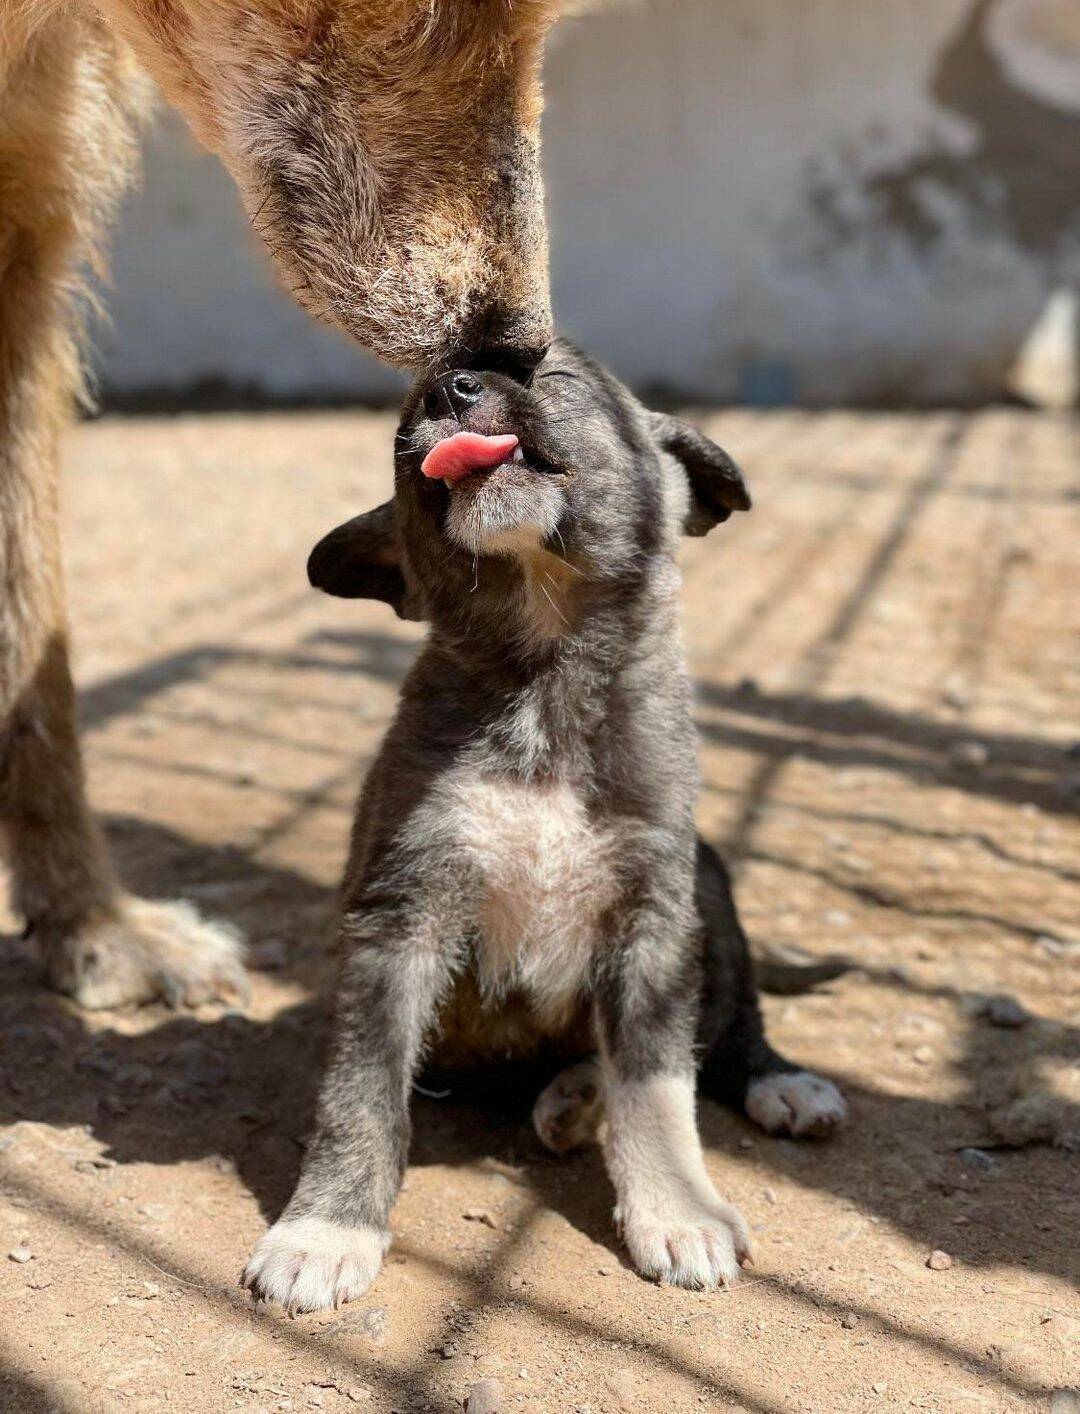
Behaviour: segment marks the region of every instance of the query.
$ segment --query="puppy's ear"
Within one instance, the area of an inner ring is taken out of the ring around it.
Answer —
[[[732,511],[748,511],[751,506],[750,496],[739,468],[727,453],[691,425],[665,414],[650,413],[653,431],[662,450],[677,460],[685,470],[690,492],[690,506],[682,529],[690,536],[701,536],[729,517]]]
[[[405,568],[395,503],[390,501],[339,526],[320,541],[311,552],[306,566],[311,586],[336,597],[377,599],[390,604],[400,618],[420,621],[424,617],[420,598],[409,581]]]

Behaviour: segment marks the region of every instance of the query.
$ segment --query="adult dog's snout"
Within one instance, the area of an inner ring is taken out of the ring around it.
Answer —
[[[447,417],[461,418],[480,398],[482,391],[482,384],[476,376],[466,371],[454,370],[440,376],[424,397],[425,412],[430,419],[437,420]]]
[[[502,373],[519,382],[525,382],[548,351],[553,338],[548,307],[528,302],[523,306],[497,304],[484,306],[467,324],[444,356],[443,367]]]

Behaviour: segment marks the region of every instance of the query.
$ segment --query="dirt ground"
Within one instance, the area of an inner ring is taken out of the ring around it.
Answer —
[[[774,1042],[845,1087],[851,1124],[831,1145],[779,1142],[707,1102],[699,1115],[714,1179],[752,1224],[758,1263],[735,1291],[700,1295],[647,1285],[628,1269],[611,1225],[611,1190],[595,1153],[556,1162],[530,1134],[527,1095],[506,1113],[418,1095],[413,1159],[385,1272],[358,1307],[296,1321],[251,1307],[236,1278],[253,1244],[288,1195],[308,1121],[322,1035],[333,900],[355,793],[420,634],[381,606],[329,601],[306,590],[303,559],[318,535],[387,494],[392,418],[358,413],[110,419],[76,429],[67,441],[67,546],[92,788],[126,879],[150,896],[184,896],[248,933],[255,985],[249,1009],[85,1015],[43,990],[10,915],[0,955],[0,1404],[5,1411],[456,1410],[477,1380],[498,1378],[504,1411],[801,1411],[1050,1409],[1052,1393],[1080,1384],[1080,830],[1077,424],[1003,410],[930,416],[729,412],[709,428],[746,466],[757,509],[687,549],[685,598],[705,776],[700,823],[737,868],[738,896],[757,946],[850,958],[855,970],[816,994],[766,1000]]]

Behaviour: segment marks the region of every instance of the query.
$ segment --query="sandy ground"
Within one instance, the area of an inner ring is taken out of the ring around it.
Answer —
[[[0,955],[0,1402],[4,1410],[456,1410],[477,1380],[498,1378],[504,1411],[801,1411],[1050,1409],[1052,1392],[1080,1384],[1080,1161],[1080,901],[1076,481],[1080,452],[1076,423],[1002,410],[975,417],[723,413],[710,428],[746,465],[757,510],[687,550],[685,599],[704,760],[703,828],[736,865],[741,905],[758,946],[849,956],[857,969],[818,994],[766,1001],[774,1041],[845,1086],[851,1126],[829,1146],[776,1141],[707,1102],[700,1113],[713,1176],[754,1228],[758,1264],[735,1291],[705,1296],[649,1286],[629,1271],[610,1224],[611,1193],[595,1153],[559,1162],[542,1152],[524,1120],[532,1095],[506,1114],[418,1096],[412,1169],[394,1218],[394,1251],[369,1298],[337,1315],[293,1320],[253,1309],[235,1282],[250,1248],[287,1197],[308,1122],[323,1026],[333,899],[355,792],[419,636],[381,606],[330,602],[306,590],[303,558],[324,530],[387,494],[391,419],[360,414],[107,420],[73,431],[67,445],[67,541],[92,789],[126,879],[149,895],[186,897],[247,931],[255,971],[250,1009],[86,1015],[41,989],[13,918]],[[1003,992],[1025,1009],[1012,1027],[993,1024],[984,998]],[[952,1257],[946,1270],[926,1266],[935,1249]]]

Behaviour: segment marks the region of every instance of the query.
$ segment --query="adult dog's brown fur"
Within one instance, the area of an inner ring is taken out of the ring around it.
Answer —
[[[57,531],[57,440],[78,390],[78,272],[97,257],[100,237],[135,162],[135,125],[146,104],[140,61],[238,183],[245,207],[288,286],[305,307],[396,363],[418,368],[450,354],[460,363],[477,354],[530,360],[548,338],[546,251],[538,161],[539,67],[543,37],[560,0],[99,0],[0,0],[0,818],[10,845],[15,904],[27,921],[53,983],[91,1007],[158,997],[191,1002],[244,988],[237,943],[181,905],[146,904],[122,892],[86,804],[69,667]]]

